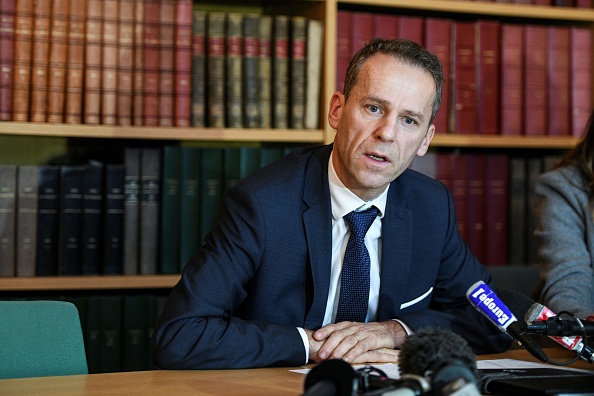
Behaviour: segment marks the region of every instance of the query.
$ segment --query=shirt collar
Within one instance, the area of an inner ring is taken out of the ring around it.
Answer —
[[[378,215],[381,219],[384,215],[387,199],[387,193],[389,188],[389,184],[386,188],[379,196],[370,201],[364,201],[348,189],[342,182],[337,175],[332,162],[333,152],[332,152],[329,159],[328,168],[329,187],[330,191],[333,220],[337,220],[354,210],[361,211],[373,206],[378,207],[379,211]]]

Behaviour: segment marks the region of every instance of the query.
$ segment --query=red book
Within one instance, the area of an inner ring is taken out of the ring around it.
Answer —
[[[486,258],[485,224],[486,216],[486,189],[485,185],[486,171],[486,156],[482,154],[469,154],[467,161],[467,194],[466,201],[467,223],[467,229],[466,240],[471,251],[477,258],[480,262],[484,263]]]
[[[14,53],[13,86],[12,121],[29,121],[30,82],[31,72],[32,41],[33,17],[33,3],[28,0],[18,0],[15,4],[15,31]]]
[[[65,102],[65,123],[80,124],[82,119],[82,105],[85,56],[85,31],[86,3],[79,1],[71,0],[70,4],[67,59],[67,64]]]
[[[453,166],[452,155],[448,153],[437,153],[436,159],[435,174],[435,178],[445,184],[448,189],[452,192],[452,172]]]
[[[336,65],[337,69],[336,74],[336,89],[342,93],[344,89],[344,81],[346,74],[346,70],[350,61],[351,47],[351,18],[352,12],[338,9],[337,14],[337,56]]]
[[[87,4],[87,12],[85,36],[84,97],[84,123],[89,124],[99,124],[100,120],[101,106],[101,65],[102,53],[101,48],[102,44],[103,12],[103,0],[89,0]]]
[[[476,24],[476,33],[478,47],[477,51],[477,86],[478,108],[478,134],[498,134],[500,130],[499,120],[500,108],[500,47],[501,25],[499,21],[493,21],[479,20]]]
[[[107,125],[115,125],[117,118],[117,106],[118,44],[118,38],[119,0],[104,0],[104,6],[102,36],[102,65],[101,92],[102,106],[101,123]]]
[[[437,56],[441,62],[445,78],[442,87],[442,98],[440,107],[433,121],[436,128],[436,133],[445,133],[449,132],[448,126],[450,110],[450,60],[451,38],[451,20],[438,18],[426,18],[425,23],[425,36],[424,40],[426,48]]]
[[[453,45],[453,88],[454,125],[452,131],[458,134],[473,134],[477,133],[477,110],[476,67],[474,22],[468,22],[456,21],[453,25],[453,37],[452,41]]]
[[[398,27],[399,30],[398,37],[408,39],[413,41],[419,44],[423,45],[424,29],[424,18],[419,16],[399,16],[399,20]]]
[[[506,135],[522,135],[524,114],[523,111],[523,67],[523,56],[524,50],[523,35],[524,25],[518,25],[505,23],[502,25],[501,38],[501,77],[500,81],[501,87],[501,134]]]
[[[575,7],[580,8],[585,8],[589,9],[592,8],[592,0],[575,0]]]
[[[133,83],[132,106],[132,121],[133,125],[144,125],[144,98],[143,94],[144,90],[144,30],[145,0],[135,0],[134,40]]]
[[[14,45],[15,35],[14,37],[15,23],[15,4],[14,0],[1,0],[0,3],[0,95],[0,121],[10,121],[12,118],[12,99],[13,79]]]
[[[70,12],[70,0],[53,0],[51,20],[51,33],[49,53],[48,89],[47,114],[47,122],[54,123],[62,123],[64,119],[65,88],[66,84],[68,41],[69,18]]]
[[[526,24],[524,34],[524,49],[525,53],[524,74],[525,78],[524,83],[524,135],[545,135],[547,132],[547,123],[548,119],[547,114],[548,109],[547,98],[548,94],[547,85],[547,29],[545,26]]]
[[[116,123],[119,125],[132,125],[132,106],[133,84],[134,52],[134,38],[135,18],[136,4],[135,0],[119,0],[119,12],[117,62],[117,119]]]
[[[173,126],[174,92],[174,68],[175,46],[175,36],[176,0],[161,0],[159,35],[159,70],[158,89],[159,95],[158,100],[159,104],[158,117],[158,126]]]
[[[176,6],[175,40],[174,99],[174,126],[186,127],[190,126],[191,110],[191,100],[192,88],[191,84],[192,60],[192,39],[193,5],[191,0],[179,0]]]
[[[590,116],[592,101],[591,85],[592,83],[592,29],[585,27],[572,27],[570,30],[570,95],[571,120],[571,136],[581,137],[584,132]]]
[[[50,28],[51,0],[39,0],[34,3],[33,13],[34,17],[32,43],[31,94],[31,121],[36,122],[46,122],[47,116],[47,97],[48,75]]]
[[[160,65],[159,61],[160,53],[160,24],[161,0],[145,0],[144,7],[145,14],[143,30],[144,34],[143,47],[143,112],[143,125],[150,126],[154,126],[158,125],[159,115],[159,69]]]
[[[451,191],[454,203],[459,232],[462,238],[467,242],[468,228],[468,220],[467,197],[468,193],[467,189],[468,179],[468,172],[469,168],[468,163],[468,154],[450,154],[450,183],[449,187]]]
[[[508,263],[508,229],[509,207],[509,158],[505,155],[486,155],[486,162],[485,184],[486,192],[486,218],[485,222],[486,254],[484,264],[491,265],[504,265]]]
[[[374,23],[373,14],[366,12],[352,12],[351,17],[351,46],[350,53],[351,57],[355,55],[357,51],[361,49],[368,42],[373,38],[374,28]]]
[[[547,65],[548,69],[548,135],[561,136],[570,136],[570,105],[569,94],[570,90],[569,49],[570,41],[569,28],[560,26],[548,26],[548,61]]]
[[[393,38],[398,37],[398,24],[399,18],[395,15],[389,14],[373,13],[373,38]]]

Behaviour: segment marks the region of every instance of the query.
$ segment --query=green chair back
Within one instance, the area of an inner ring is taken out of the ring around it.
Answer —
[[[88,373],[83,337],[80,320],[77,308],[72,303],[61,301],[22,301],[0,301],[0,379],[83,374]]]

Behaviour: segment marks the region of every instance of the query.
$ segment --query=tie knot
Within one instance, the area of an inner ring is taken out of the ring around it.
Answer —
[[[359,238],[364,238],[365,235],[373,222],[377,216],[379,211],[375,206],[373,206],[361,212],[352,211],[344,216],[345,221],[347,222],[350,228],[352,235]]]

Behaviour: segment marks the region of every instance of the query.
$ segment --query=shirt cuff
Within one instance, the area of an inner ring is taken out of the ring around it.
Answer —
[[[408,336],[414,333],[411,328],[406,325],[405,323],[398,319],[391,319],[397,322],[402,325]]]
[[[302,338],[305,350],[305,357],[306,355],[305,363],[303,364],[307,364],[309,361],[309,343],[307,335],[304,329],[299,327],[297,327],[297,329],[299,332]]]

